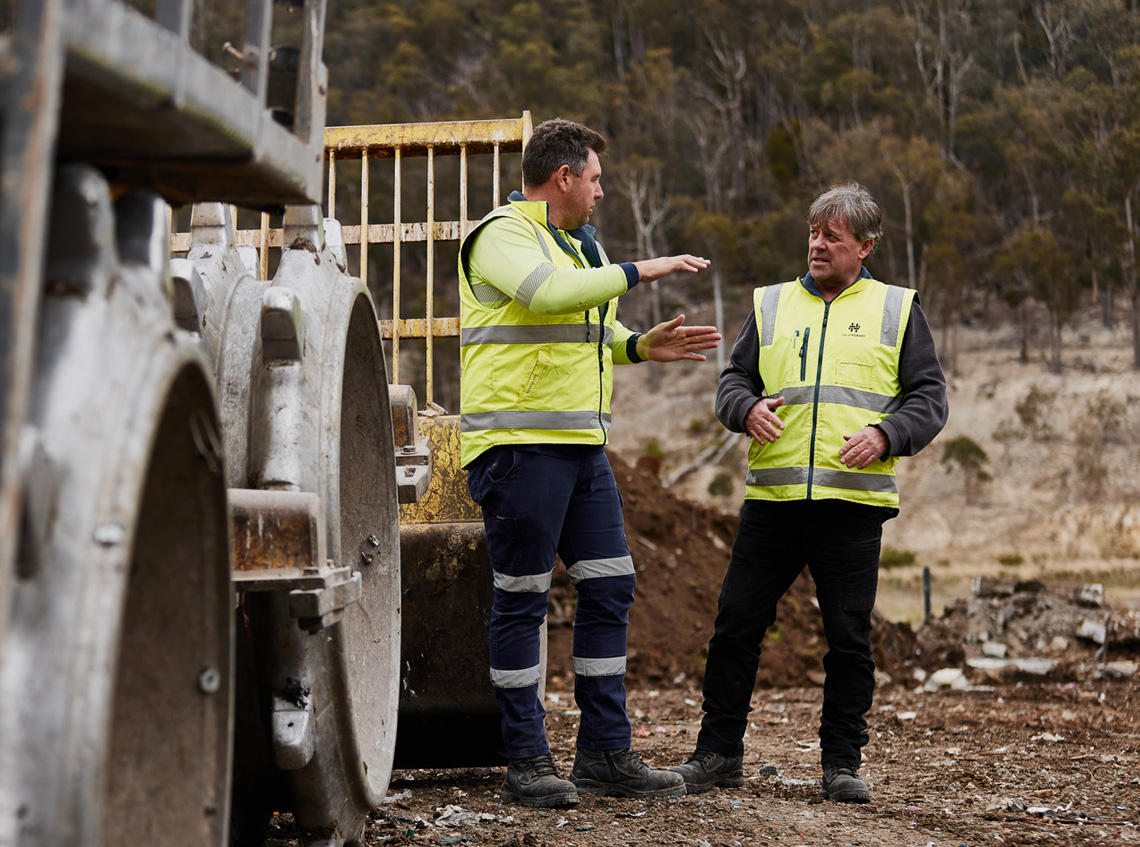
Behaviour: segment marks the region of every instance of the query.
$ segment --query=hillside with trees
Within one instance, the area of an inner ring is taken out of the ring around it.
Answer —
[[[822,186],[854,178],[867,186],[885,209],[886,235],[868,267],[881,279],[917,288],[938,334],[943,361],[954,367],[958,327],[1016,327],[1024,361],[1035,338],[1054,372],[1063,367],[1063,331],[1077,311],[1096,307],[1104,324],[1131,328],[1133,366],[1140,366],[1136,245],[1140,216],[1140,6],[1136,0],[706,0],[697,4],[675,0],[418,0],[409,3],[339,0],[330,4],[326,54],[330,79],[329,125],[504,117],[530,110],[537,121],[557,115],[586,122],[604,132],[612,143],[604,164],[606,197],[594,219],[614,260],[679,251],[702,252],[716,261],[700,286],[663,283],[660,291],[639,293],[645,320],[688,301],[723,302],[731,329],[753,286],[803,273],[806,205]],[[378,181],[372,188],[378,207],[391,189]]]

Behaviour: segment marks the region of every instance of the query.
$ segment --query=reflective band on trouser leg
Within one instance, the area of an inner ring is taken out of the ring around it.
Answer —
[[[593,579],[605,577],[631,575],[635,573],[632,556],[626,555],[620,557],[590,560],[581,560],[567,568],[568,575],[572,583],[576,585],[586,579]]]
[[[488,555],[493,572],[493,599],[489,632],[489,653],[491,679],[502,716],[504,746],[508,758],[528,758],[549,753],[544,724],[545,711],[537,693],[541,682],[541,625],[546,615],[558,540],[565,524],[565,516],[579,473],[579,463],[571,459],[502,447],[468,467],[468,479],[474,484],[483,513]]]
[[[514,577],[496,573],[489,641],[490,653],[490,677],[503,719],[503,732],[509,758],[527,758],[543,754],[548,751],[544,726],[545,711],[537,695],[541,676],[539,628],[547,611],[551,573]]]
[[[583,464],[559,545],[559,553],[578,592],[573,641],[573,661],[575,673],[575,699],[581,711],[577,746],[590,750],[622,749],[630,746],[630,724],[625,708],[625,677],[628,613],[633,600],[636,576],[624,533],[620,496],[608,461],[601,452]]]
[[[607,565],[599,567],[599,562],[580,562],[568,568],[579,592],[574,629],[573,667],[575,675],[575,698],[582,710],[578,739],[579,746],[592,750],[619,749],[629,746],[629,723],[625,708],[625,685],[628,610],[632,602],[636,578],[631,557],[607,560]],[[598,571],[613,571],[615,563],[626,572],[615,575],[592,575]]]

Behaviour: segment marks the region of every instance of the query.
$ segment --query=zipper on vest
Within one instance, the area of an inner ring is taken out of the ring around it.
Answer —
[[[608,302],[599,306],[599,337],[597,347],[597,351],[599,370],[599,376],[598,407],[597,411],[599,427],[603,433],[603,446],[608,443],[608,433],[604,426],[603,414],[604,396],[604,349],[603,351],[605,318],[609,306]],[[589,313],[587,310],[587,324]]]
[[[813,396],[813,408],[806,499],[810,501],[812,497],[812,490],[815,466],[815,456],[818,421],[818,414],[823,358],[823,353],[829,309],[832,301],[824,301],[825,307],[818,347],[819,349]],[[801,370],[802,379],[806,366],[807,339],[810,328],[806,328],[804,335],[804,345],[802,349]]]

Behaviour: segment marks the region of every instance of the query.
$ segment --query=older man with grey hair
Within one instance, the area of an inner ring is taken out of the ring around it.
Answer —
[[[851,183],[830,188],[809,207],[808,273],[794,281],[756,288],[753,312],[745,322],[718,385],[715,414],[728,429],[751,436],[745,499],[709,645],[703,692],[705,713],[693,756],[673,770],[683,775],[688,793],[743,785],[743,740],[764,633],[776,621],[777,605],[806,564],[811,570],[828,646],[820,734],[824,796],[838,802],[867,802],[871,795],[858,773],[875,682],[870,635],[883,523],[898,514],[899,499],[894,470],[900,456],[912,456],[932,441],[945,424],[948,410],[945,381],[928,324],[913,290],[878,282],[863,266],[882,231],[881,212],[864,187]]]

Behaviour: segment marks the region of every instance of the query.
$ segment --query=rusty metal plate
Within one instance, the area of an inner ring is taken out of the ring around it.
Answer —
[[[247,572],[274,571],[276,577],[299,576],[323,565],[326,559],[325,522],[321,501],[317,495],[304,492],[268,491],[248,489],[229,489],[232,524],[232,566],[236,577]]]
[[[421,415],[419,419],[420,429],[429,439],[432,457],[432,477],[427,490],[417,503],[400,506],[400,525],[435,523],[476,522],[482,527],[482,512],[470,498],[466,483],[466,472],[460,464],[459,417],[453,415],[435,416]]]

